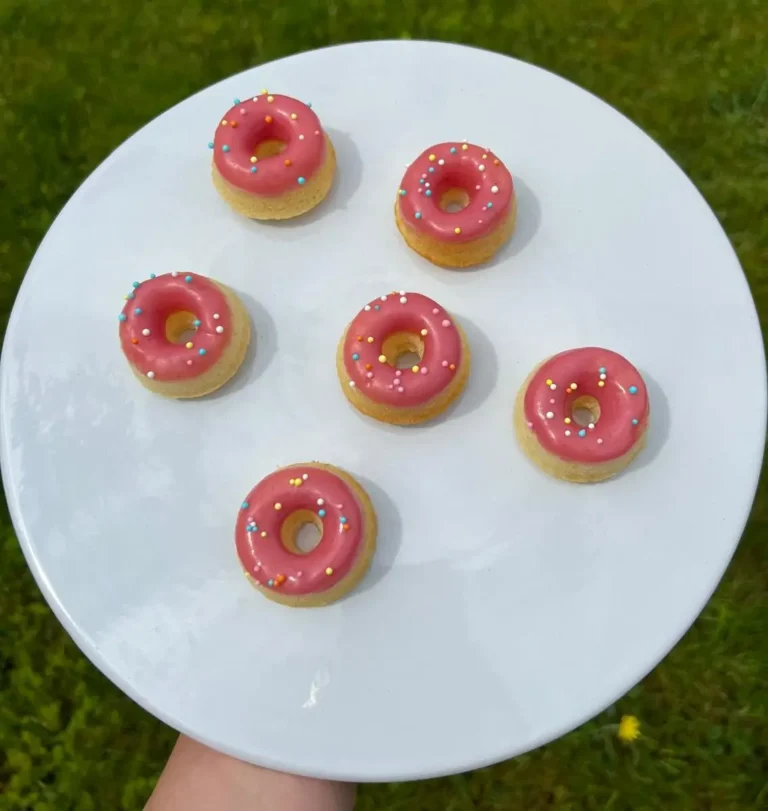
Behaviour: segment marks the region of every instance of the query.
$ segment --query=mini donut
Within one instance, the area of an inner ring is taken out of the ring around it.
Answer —
[[[337,357],[337,372],[345,395],[358,411],[383,422],[402,425],[420,423],[438,416],[460,395],[470,373],[471,355],[467,338],[455,318],[434,301],[423,295],[401,291],[382,296],[366,305],[348,326],[338,346]],[[409,352],[418,355],[420,361],[409,368],[397,368],[397,361]]]
[[[324,606],[338,600],[354,588],[368,570],[375,549],[377,530],[376,514],[368,494],[351,475],[333,465],[311,462],[282,468],[263,479],[252,489],[241,504],[235,528],[236,549],[241,564],[250,582],[269,599],[294,607]],[[297,546],[298,530],[308,523],[314,524],[321,533],[320,542],[310,551],[304,554]]]
[[[567,350],[551,357],[538,366],[521,387],[516,401],[515,424],[518,440],[529,458],[550,475],[573,482],[597,482],[616,475],[627,466],[643,447],[649,423],[649,400],[646,386],[638,370],[618,353],[602,348],[589,347]],[[588,421],[582,418],[590,414]]]
[[[262,220],[287,219],[303,214],[318,205],[326,196],[332,185],[336,163],[333,145],[310,106],[288,96],[269,94],[265,89],[262,94],[243,100],[235,99],[234,104],[221,119],[209,148],[213,150],[212,172],[214,185],[226,202],[238,212],[250,218]]]
[[[233,376],[243,361],[250,341],[250,319],[242,303],[231,289],[202,275],[184,272],[173,272],[157,276],[153,274],[144,282],[135,281],[119,317],[119,333],[122,350],[139,381],[152,392],[174,398],[193,398],[207,394],[221,387]]]
[[[443,143],[426,149],[408,168],[401,182],[395,205],[396,223],[407,244],[414,250],[437,265],[450,268],[465,268],[488,261],[511,236],[516,222],[516,198],[511,174],[497,156],[489,150],[467,143]]]

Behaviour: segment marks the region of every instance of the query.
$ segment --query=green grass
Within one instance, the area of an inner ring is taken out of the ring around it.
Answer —
[[[40,239],[72,192],[112,149],[151,118],[202,87],[253,65],[305,49],[362,39],[407,37],[462,41],[513,55],[558,72],[602,97],[636,121],[671,153],[706,196],[739,252],[763,321],[768,315],[768,5],[762,0],[496,0],[396,3],[392,0],[303,0],[250,3],[227,0],[158,0],[146,4],[101,0],[66,4],[60,0],[0,0],[0,310],[3,330],[19,283]],[[557,742],[515,760],[466,775],[420,783],[364,787],[360,809],[460,811],[467,809],[601,809],[727,811],[768,807],[768,569],[766,485],[762,484],[748,529],[728,573],[701,618],[670,656],[614,708]],[[44,604],[25,566],[7,516],[3,512],[0,591],[0,810],[141,809],[171,745],[175,734],[126,699],[83,658]],[[613,726],[624,712],[640,717],[644,735],[634,746],[619,744]]]

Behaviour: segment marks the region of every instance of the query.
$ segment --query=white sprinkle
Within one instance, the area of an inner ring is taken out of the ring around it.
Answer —
[[[595,426],[594,423],[589,423],[588,426],[589,429],[594,429]]]
[[[193,362],[191,359],[186,361],[187,365],[191,366]]]
[[[468,139],[464,139],[463,138],[462,143],[468,143]]]
[[[529,428],[533,428],[533,422],[529,421],[528,420],[527,425]]]
[[[491,192],[495,194],[498,193],[499,189],[498,186],[495,185],[491,187]]]
[[[217,326],[216,328],[216,332],[220,334],[224,332],[224,327],[222,326]]]
[[[433,314],[437,314],[439,313],[439,309],[437,308],[433,308]]]
[[[145,336],[149,336],[151,333],[150,329],[146,328],[142,330],[142,335]]]
[[[426,183],[425,184],[425,188],[429,188],[430,187],[430,183],[428,182]]]
[[[320,507],[321,506],[324,504],[324,499],[320,498],[318,500],[317,498],[317,503]]]
[[[319,130],[315,130],[315,135],[318,136],[320,135],[320,131]]]
[[[150,379],[154,379],[155,375],[156,374],[152,371],[150,371],[147,373],[147,377]]]
[[[601,444],[603,443],[603,439],[601,438],[599,439],[597,439],[597,444]]]
[[[353,381],[349,381],[349,387],[354,388],[355,386],[355,382]]]
[[[400,296],[404,296],[405,295],[405,291],[404,290],[400,290],[402,291],[399,291]]]
[[[439,159],[438,161],[438,165],[443,166],[445,162],[444,159]]]
[[[370,372],[370,371],[366,373],[366,377],[369,379],[372,379],[373,377],[373,372]]]
[[[401,296],[399,300],[401,304],[405,304],[407,303],[407,299],[405,296]]]
[[[555,403],[555,399],[553,398],[551,398],[550,401],[551,404],[554,404]]]
[[[304,137],[306,137],[302,134],[301,133],[298,137],[299,140],[304,140]]]
[[[601,380],[605,380],[606,378],[606,374],[600,374],[600,378]]]
[[[241,108],[240,111],[241,114],[244,115],[245,115],[247,111],[246,110],[245,108]]]
[[[551,419],[554,418],[554,414],[552,411],[548,411],[545,416],[546,416],[547,419]]]
[[[258,97],[253,97],[253,102],[258,102]]]
[[[380,297],[381,302],[382,301],[386,301],[387,300],[387,296],[385,295],[384,295]]]
[[[399,388],[398,386],[398,392],[403,393],[404,391],[404,387],[400,386]]]
[[[570,430],[566,430],[565,432],[565,436],[569,436],[571,435],[571,431]]]
[[[478,224],[482,224],[483,222],[483,220],[478,220]]]
[[[442,326],[446,328],[451,326],[451,322],[447,319],[444,319],[441,323],[442,323]]]
[[[178,276],[178,272],[175,271],[171,273],[171,276],[174,278]]]
[[[485,169],[486,168],[484,164],[480,164],[478,167],[479,171],[483,172]]]
[[[443,366],[441,367],[446,367],[449,365],[447,360],[443,360],[441,364]]]
[[[220,316],[218,313],[214,313],[213,316],[214,319],[217,320],[221,317]]]
[[[480,190],[481,189],[481,185],[476,185],[476,190]]]
[[[306,481],[310,477],[306,473],[302,475],[302,479]]]
[[[370,305],[365,305],[364,310],[366,312],[371,310],[371,309]]]
[[[551,391],[552,390],[556,390],[557,389],[557,385],[554,383],[553,382],[550,386]]]

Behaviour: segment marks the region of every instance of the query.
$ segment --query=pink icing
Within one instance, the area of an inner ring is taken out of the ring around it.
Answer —
[[[193,273],[176,272],[155,277],[141,283],[135,282],[121,313],[119,332],[122,349],[130,363],[140,372],[159,381],[175,381],[193,378],[207,371],[217,363],[230,340],[232,332],[232,318],[229,306],[221,289],[206,277]],[[180,312],[190,312],[201,322],[189,341],[194,345],[188,349],[185,343],[172,343],[166,336],[166,321],[172,315]]]
[[[524,413],[529,426],[544,449],[562,459],[582,463],[596,463],[610,461],[626,454],[641,437],[647,426],[649,411],[648,395],[644,381],[635,367],[619,354],[602,348],[589,347],[564,351],[545,361],[532,378],[524,394]],[[581,426],[572,420],[573,401],[582,396],[593,397],[600,405],[600,416],[593,428]],[[573,421],[565,424],[566,417]]]
[[[467,242],[484,236],[496,229],[507,214],[514,197],[513,179],[505,165],[490,151],[476,145],[452,142],[433,146],[423,152],[408,168],[401,182],[398,199],[400,214],[409,226],[437,240],[444,242]],[[448,189],[463,189],[469,197],[469,205],[457,212],[444,211],[440,206],[441,197]]]
[[[312,177],[324,163],[326,148],[324,133],[318,118],[309,106],[288,96],[268,94],[262,94],[237,103],[224,114],[217,128],[213,144],[215,165],[220,173],[228,182],[249,193],[266,196],[277,196],[296,188]],[[284,142],[286,146],[282,153],[252,163],[251,159],[258,144],[272,139]]]
[[[354,318],[347,331],[344,343],[344,363],[349,379],[348,384],[358,387],[366,396],[375,402],[394,406],[409,407],[429,402],[441,393],[458,372],[463,361],[461,337],[450,316],[434,301],[423,295],[401,291],[382,296],[371,302]],[[396,332],[406,332],[419,335],[424,344],[424,352],[416,373],[410,367],[402,370],[394,368],[389,361],[380,361],[385,340]]]
[[[364,513],[355,493],[343,479],[330,471],[306,465],[296,465],[273,473],[261,480],[250,492],[241,506],[236,523],[235,538],[237,552],[244,570],[261,586],[278,589],[287,595],[303,595],[326,591],[345,577],[352,569],[362,550],[365,536]],[[283,522],[296,510],[308,510],[318,515],[323,525],[322,537],[318,545],[307,554],[297,554],[286,549],[281,540],[280,533]],[[293,484],[298,478],[300,486]]]

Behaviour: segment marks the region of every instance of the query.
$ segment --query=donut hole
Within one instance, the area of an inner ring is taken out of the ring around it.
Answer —
[[[466,208],[470,201],[470,195],[464,188],[452,187],[441,192],[439,200],[439,205],[440,209],[448,213],[456,213],[461,211]]]
[[[166,318],[165,329],[166,338],[170,342],[176,344],[184,344],[193,338],[197,332],[194,323],[197,318],[196,314],[186,311],[179,311],[173,313]]]
[[[282,154],[287,147],[287,143],[277,138],[272,137],[261,141],[254,146],[252,153],[258,160],[262,160]]]
[[[421,362],[424,352],[424,342],[421,336],[415,333],[405,332],[397,332],[387,337],[382,345],[382,353],[386,358],[386,363],[397,369],[409,369]]]
[[[601,409],[598,401],[593,396],[584,395],[574,399],[571,405],[571,419],[578,425],[582,427],[586,427],[591,424],[596,424],[600,417]]]
[[[290,514],[284,521],[280,530],[281,541],[286,549],[293,554],[302,555],[308,554],[317,547],[323,536],[323,525],[321,520],[313,511],[302,509]]]

